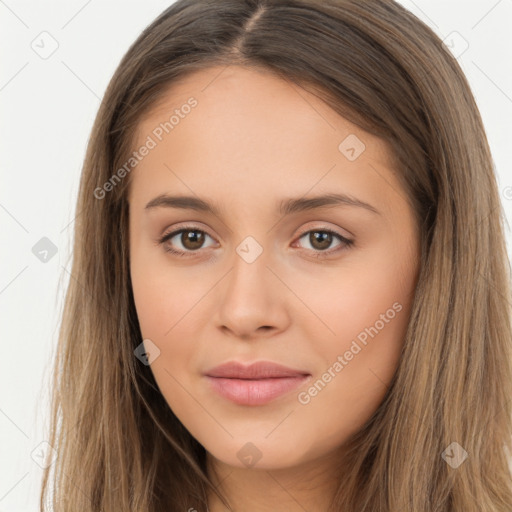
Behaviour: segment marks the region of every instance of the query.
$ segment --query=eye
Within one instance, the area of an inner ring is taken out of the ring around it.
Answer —
[[[185,257],[190,256],[202,249],[207,237],[213,240],[205,231],[192,226],[186,226],[163,235],[163,237],[157,243],[164,245],[165,251],[180,257]],[[324,257],[345,249],[353,245],[354,241],[350,240],[329,228],[311,230],[304,232],[297,240],[305,239],[310,246],[307,250],[316,253],[316,257]],[[339,243],[334,249],[328,249],[332,244],[334,239],[338,239]],[[179,244],[177,249],[175,244]]]
[[[310,246],[309,250],[317,252],[317,257],[322,257],[345,249],[353,245],[354,241],[349,239],[334,231],[326,228],[324,229],[315,229],[307,231],[300,236],[298,240],[306,239],[307,242]],[[332,245],[334,239],[338,239],[339,242],[335,249],[329,249]]]
[[[188,253],[193,253],[202,248],[206,237],[211,238],[206,232],[191,226],[188,226],[164,235],[159,241],[159,243],[164,245],[164,250],[181,257],[181,256],[185,257],[189,255]],[[176,238],[177,239],[175,243],[179,243],[182,246],[177,249],[172,246],[173,244],[167,244]]]

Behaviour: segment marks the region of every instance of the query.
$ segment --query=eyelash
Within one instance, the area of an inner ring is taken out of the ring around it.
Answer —
[[[192,231],[202,233],[213,238],[203,230],[199,229],[194,226],[186,226],[179,229],[163,235],[158,241],[158,245],[164,245],[164,250],[167,252],[179,257],[190,257],[195,253],[199,252],[199,250],[195,251],[181,251],[174,249],[169,246],[165,245],[165,242],[186,231]],[[334,253],[350,248],[354,243],[354,241],[349,239],[330,229],[326,228],[318,228],[316,229],[311,229],[302,233],[296,240],[299,240],[308,234],[313,232],[324,233],[328,233],[339,239],[344,246],[340,249],[339,247],[333,250],[322,251],[313,249],[311,250],[307,249],[307,251],[312,251],[317,253],[316,257],[319,258],[326,257]]]

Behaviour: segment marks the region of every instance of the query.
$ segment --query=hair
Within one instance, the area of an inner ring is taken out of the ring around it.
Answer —
[[[511,512],[512,504],[510,458],[512,434],[512,363],[509,271],[503,224],[504,219],[490,151],[479,110],[459,64],[433,30],[393,0],[219,0],[211,1],[178,0],[153,21],[129,48],[110,81],[95,120],[82,169],[73,244],[72,270],[63,310],[53,374],[49,442],[59,455],[43,476],[40,506],[50,497],[52,511],[153,512],[195,510],[206,511],[208,493],[213,492],[232,510],[207,473],[205,448],[194,439],[169,408],[148,368],[133,355],[142,339],[133,299],[129,268],[128,209],[129,175],[100,200],[93,192],[107,182],[131,153],[140,121],[182,77],[212,66],[243,66],[264,70],[314,93],[340,115],[388,143],[398,175],[418,221],[421,246],[419,274],[400,361],[384,400],[363,427],[346,442],[346,472],[332,476],[339,480],[331,511],[412,512]],[[455,469],[441,455],[455,441],[464,448],[469,457]]]

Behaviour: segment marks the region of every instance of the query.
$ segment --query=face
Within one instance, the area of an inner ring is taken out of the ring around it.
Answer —
[[[311,93],[265,71],[232,66],[198,71],[172,86],[164,99],[139,125],[135,149],[141,158],[130,174],[130,264],[135,303],[144,344],[156,382],[174,414],[215,460],[231,466],[270,469],[292,467],[333,453],[370,418],[384,397],[399,360],[418,274],[419,238],[414,216],[396,175],[386,144],[344,119]],[[223,375],[214,368],[227,362],[239,363],[244,369],[253,363],[276,363],[280,368],[263,364],[246,374],[229,367]]]

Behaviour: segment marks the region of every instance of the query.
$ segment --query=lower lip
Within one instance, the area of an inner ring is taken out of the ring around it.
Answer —
[[[214,390],[222,396],[239,405],[262,405],[295,389],[309,379],[309,375],[294,377],[271,378],[254,380],[213,377],[207,376],[208,381]]]

